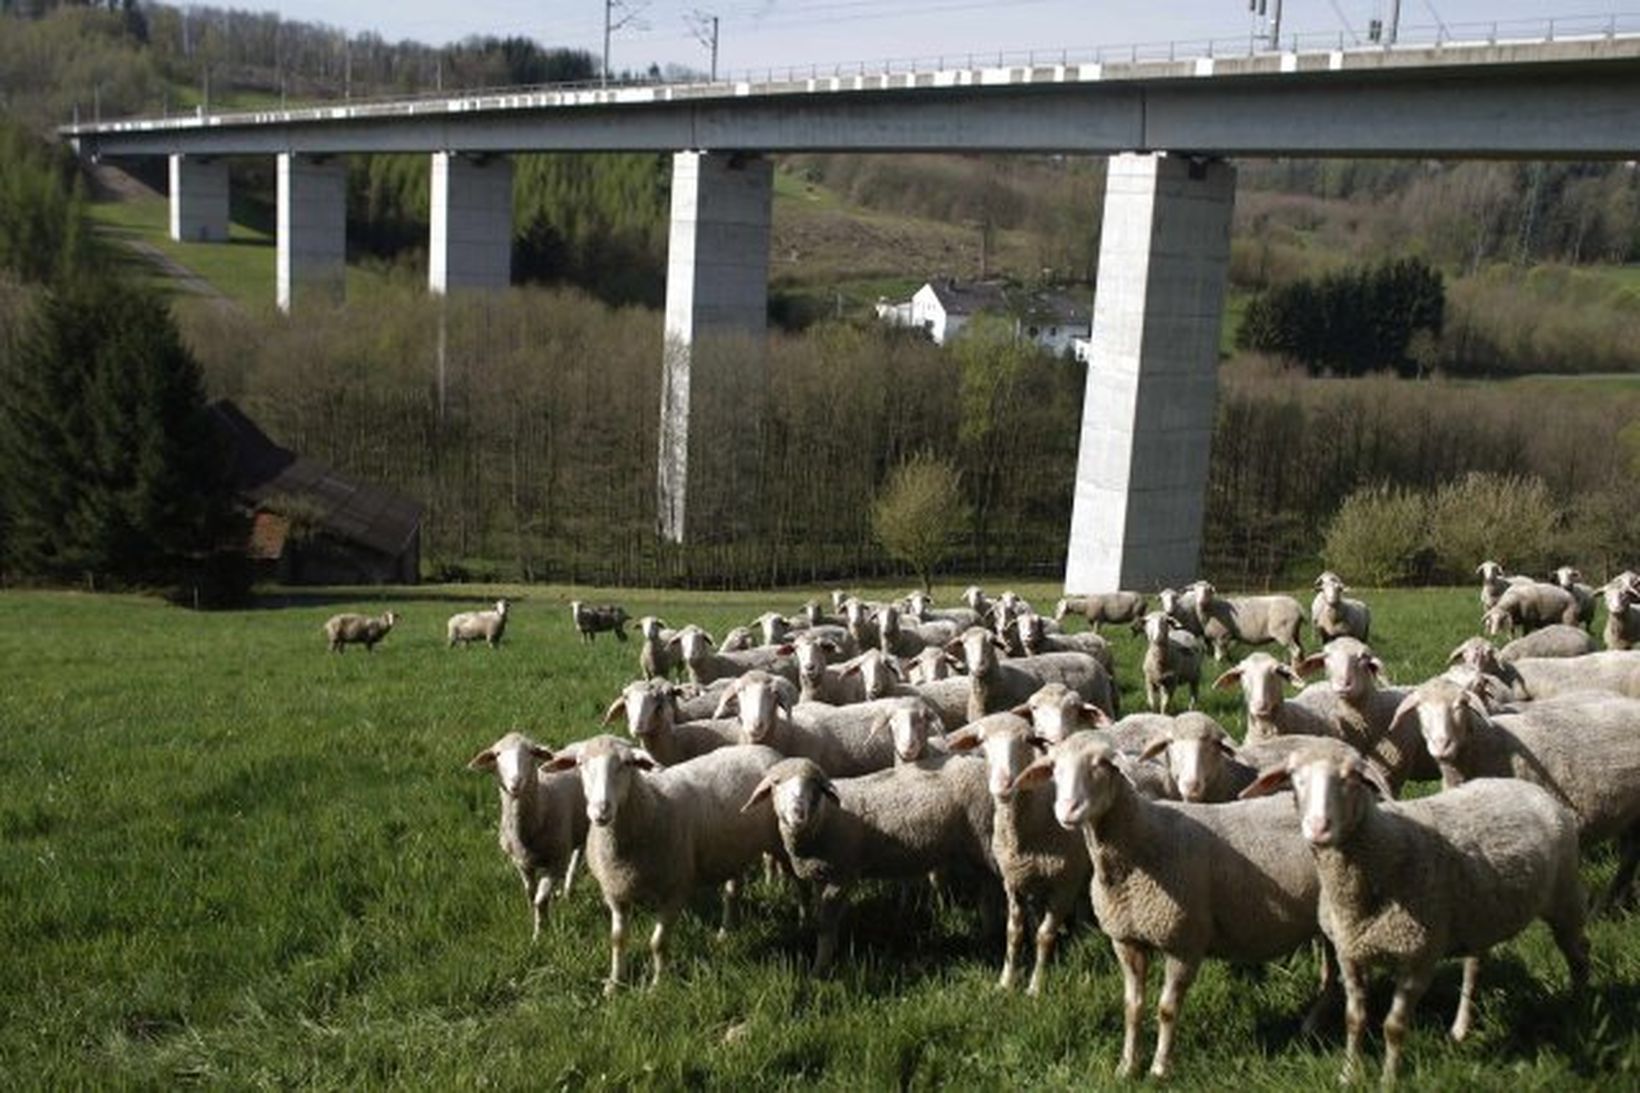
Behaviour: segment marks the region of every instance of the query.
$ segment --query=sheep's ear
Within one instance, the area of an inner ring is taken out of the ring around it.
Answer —
[[[1415,690],[1406,696],[1398,706],[1386,730],[1388,734],[1393,734],[1407,716],[1416,714],[1421,699]]]
[[[943,648],[944,652],[955,661],[959,663],[963,663],[961,655],[963,648],[963,642],[961,638],[955,638],[948,642]]]
[[[1321,590],[1323,586],[1323,582],[1322,578],[1318,576],[1315,580],[1313,586],[1317,591]]]
[[[600,723],[606,726],[610,724],[618,714],[624,709],[625,701],[624,695],[620,695],[612,702],[603,715]]]
[[[1368,656],[1362,662],[1364,667],[1376,677],[1381,676],[1384,672],[1384,663],[1376,656]]]
[[[838,792],[836,788],[829,778],[822,778],[819,784],[819,787],[822,794],[830,798],[835,803],[841,806],[842,803]]]
[[[1130,625],[1130,629],[1135,634],[1143,633],[1145,624],[1143,618],[1133,620]]]
[[[991,644],[995,647],[1004,651],[1008,651],[1009,647],[1006,641],[999,637],[991,637]]]
[[[850,661],[841,668],[840,674],[845,677],[860,673],[860,663],[858,659]]]
[[[676,634],[666,642],[666,647],[670,648],[681,645],[682,634]]]
[[[629,762],[640,770],[653,771],[662,769],[662,765],[653,755],[643,748],[635,748],[630,751]]]
[[[576,752],[568,750],[561,750],[545,763],[545,770],[554,772],[567,770],[575,768],[579,763],[579,757]]]
[[[793,707],[798,698],[795,687],[783,678],[779,678],[773,687],[775,694],[777,705],[784,709],[788,715],[792,712]]]
[[[1238,795],[1241,800],[1267,796],[1276,792],[1290,783],[1291,773],[1285,763],[1265,770],[1248,786]]]
[[[1475,572],[1478,576],[1484,574],[1485,568],[1485,563],[1483,562],[1482,564],[1477,566]]]
[[[1224,738],[1218,738],[1217,744],[1222,753],[1227,757],[1233,759],[1239,758],[1239,754],[1233,742]]]
[[[1372,788],[1382,800],[1393,800],[1395,795],[1382,772],[1372,764],[1359,759],[1352,759],[1349,763],[1350,775]]]
[[[1107,711],[1093,703],[1082,703],[1081,711],[1083,715],[1095,728],[1101,729],[1110,727],[1113,722]]]
[[[1040,783],[1051,778],[1053,765],[1051,758],[1044,756],[1036,759],[1029,765],[1013,780],[1012,787],[1015,791]]]
[[[868,735],[868,739],[874,738],[886,727],[892,714],[885,712],[877,714],[872,723]]]
[[[834,641],[830,639],[822,639],[819,646],[823,653],[831,655],[838,655],[842,652],[842,648]]]
[[[554,751],[550,748],[544,745],[531,743],[528,748],[531,755],[535,758],[542,761],[550,761],[555,755]]]
[[[752,793],[740,809],[741,813],[748,812],[760,801],[768,797],[773,789],[774,782],[770,776],[765,776],[754,789]]]
[[[902,665],[898,659],[890,655],[885,655],[882,662],[884,666],[892,675],[901,680],[904,680],[905,674]]]
[[[790,656],[796,653],[796,646],[788,642],[775,647],[775,651],[778,656]]]
[[[1483,692],[1488,686],[1484,676],[1478,674],[1476,679],[1462,689],[1459,699],[1459,703],[1470,710],[1483,721],[1489,721],[1489,710],[1486,703],[1486,696]]]
[[[716,643],[710,634],[703,631],[701,635],[706,645],[715,647]]]
[[[1048,751],[1053,745],[1053,741],[1047,737],[1039,733],[1033,731],[1027,735],[1027,743],[1036,750],[1042,752]]]
[[[744,676],[734,679],[725,690],[714,712],[714,719],[722,718],[728,711],[731,703],[736,701]]]
[[[1303,680],[1299,673],[1291,666],[1285,663],[1279,663],[1276,668],[1276,672],[1295,686],[1302,686]]]
[[[1023,703],[1012,708],[1008,711],[1011,715],[1022,718],[1027,720],[1031,720],[1032,706],[1028,703]]]
[[[1228,689],[1239,684],[1242,676],[1242,670],[1239,666],[1228,670],[1222,674],[1215,680],[1213,685],[1214,689]]]
[[[1463,660],[1465,655],[1465,645],[1460,645],[1451,652],[1446,663],[1449,665],[1457,664]]]
[[[1151,760],[1165,751],[1170,743],[1168,736],[1164,735],[1151,741],[1139,755],[1140,760]]]
[[[953,751],[968,751],[974,749],[981,743],[982,737],[981,731],[972,726],[967,726],[957,732],[946,737],[946,743],[948,748]]]
[[[492,749],[485,749],[473,757],[467,765],[469,769],[482,771],[493,770],[496,765],[496,752]]]

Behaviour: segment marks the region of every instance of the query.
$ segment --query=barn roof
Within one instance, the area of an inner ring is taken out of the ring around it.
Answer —
[[[396,557],[410,545],[419,530],[424,509],[421,504],[386,487],[358,481],[314,460],[277,445],[230,400],[220,399],[210,407],[219,427],[231,443],[234,491],[251,507],[260,507],[277,498],[297,498],[311,506],[324,533]]]

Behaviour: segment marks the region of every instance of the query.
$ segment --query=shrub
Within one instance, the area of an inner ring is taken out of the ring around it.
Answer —
[[[1323,556],[1327,566],[1365,585],[1384,586],[1414,583],[1427,568],[1427,494],[1383,483],[1360,488],[1347,497],[1325,532]]]
[[[914,456],[895,470],[872,506],[872,524],[875,535],[891,556],[911,566],[921,579],[925,591],[930,590],[933,570],[946,556],[952,540],[967,519],[956,472],[947,462],[927,453]]]
[[[1429,500],[1430,541],[1438,573],[1450,579],[1465,580],[1481,560],[1496,559],[1516,573],[1548,569],[1555,549],[1559,511],[1545,483],[1538,477],[1472,472],[1437,489]]]

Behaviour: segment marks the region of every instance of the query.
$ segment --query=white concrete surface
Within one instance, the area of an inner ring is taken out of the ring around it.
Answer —
[[[328,157],[317,158],[281,152],[277,162],[277,196],[276,299],[279,309],[289,312],[299,299],[318,294],[339,300],[344,290],[346,242],[346,166],[340,158]]]
[[[505,289],[511,282],[513,163],[506,157],[473,158],[437,151],[432,156],[430,194],[429,289],[440,295],[454,289]]]
[[[226,242],[229,234],[229,184],[228,165],[225,160],[173,154],[169,156],[169,230],[171,239],[181,242]]]
[[[1199,563],[1209,455],[1216,406],[1218,348],[1228,261],[1235,174],[1228,163],[1129,153],[1110,160],[1094,312],[1091,362],[1088,369],[1065,581],[1067,594],[1127,589],[1146,590],[1195,578]]]

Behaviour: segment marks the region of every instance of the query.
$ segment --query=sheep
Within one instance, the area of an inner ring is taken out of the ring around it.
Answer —
[[[678,702],[681,689],[664,680],[630,682],[610,705],[603,716],[602,724],[607,726],[624,711],[629,734],[662,765],[671,766],[721,748],[740,742],[741,728],[738,721],[718,719],[681,719]],[[714,696],[714,710],[721,696]]]
[[[864,680],[860,673],[845,675],[842,667],[829,663],[828,657],[837,655],[841,650],[834,642],[803,633],[795,638],[791,645],[797,666],[801,700],[807,702],[822,702],[839,705],[863,701],[866,697]]]
[[[720,715],[733,702],[739,705],[743,742],[767,745],[784,755],[810,758],[836,777],[849,777],[883,769],[894,764],[893,741],[883,730],[892,711],[907,703],[920,704],[921,699],[907,698],[882,699],[840,707],[810,702],[791,703],[768,673],[753,671],[735,681],[719,704]]]
[[[1305,620],[1301,605],[1290,596],[1275,595],[1229,598],[1220,597],[1209,582],[1199,581],[1193,586],[1197,596],[1195,606],[1200,619],[1202,636],[1212,646],[1215,660],[1222,663],[1232,641],[1255,646],[1273,642],[1284,645],[1295,665],[1303,656],[1300,635]]]
[[[1580,839],[1585,847],[1613,838],[1619,843],[1620,863],[1605,899],[1616,906],[1627,894],[1640,861],[1640,720],[1640,701],[1594,692],[1567,695],[1505,712],[1491,713],[1473,690],[1439,678],[1422,683],[1403,703],[1396,718],[1416,722],[1430,752],[1437,761],[1447,790],[1476,778],[1515,778],[1544,787],[1577,812]]]
[[[719,647],[719,651],[723,653],[733,653],[749,651],[759,646],[753,631],[749,627],[737,626],[726,632]]]
[[[827,615],[818,600],[808,600],[799,611],[799,616],[810,628],[823,625],[842,625],[841,615]]]
[[[1573,566],[1561,566],[1553,572],[1554,583],[1571,594],[1577,605],[1577,625],[1587,628],[1592,627],[1597,602],[1594,589],[1582,582],[1582,574]]]
[[[1364,642],[1369,640],[1371,617],[1370,607],[1361,600],[1345,598],[1343,594],[1351,590],[1335,572],[1325,570],[1315,581],[1317,592],[1311,607],[1311,621],[1320,641],[1324,644],[1338,637],[1352,637]]]
[[[640,670],[644,679],[670,678],[682,662],[668,646],[675,632],[669,629],[665,621],[655,616],[644,616],[637,621],[642,643],[639,652]]]
[[[1588,977],[1584,897],[1579,877],[1576,817],[1548,793],[1534,787],[1488,779],[1418,800],[1382,804],[1372,769],[1360,760],[1298,754],[1257,783],[1251,794],[1290,780],[1303,837],[1311,847],[1320,882],[1320,926],[1335,947],[1346,993],[1346,1052],[1341,1081],[1352,1082],[1357,1075],[1366,1020],[1366,966],[1386,962],[1395,968],[1396,991],[1384,1025],[1383,1085],[1394,1082],[1413,1009],[1431,982],[1437,960],[1450,954],[1464,956],[1463,982],[1450,1036],[1460,1042],[1470,1030],[1479,960],[1488,948],[1517,934],[1536,918],[1544,919],[1567,963],[1574,997],[1582,994]]]
[[[955,676],[927,682],[908,684],[909,691],[934,708],[947,730],[953,730],[966,724],[973,719],[969,717],[972,683],[964,676]]]
[[[946,679],[953,675],[953,669],[961,667],[961,663],[942,647],[940,648],[926,648],[905,662],[903,668],[908,681],[917,684]]]
[[[567,897],[589,828],[581,779],[568,773],[542,774],[539,763],[553,758],[554,752],[518,732],[509,732],[468,762],[469,769],[495,773],[500,801],[499,844],[518,872],[533,913],[532,943],[538,939],[552,899],[555,882],[561,881],[561,893]]]
[[[1325,666],[1328,681],[1307,686],[1292,703],[1316,711],[1331,722],[1332,728],[1324,733],[1348,742],[1373,765],[1396,794],[1407,780],[1432,780],[1440,777],[1439,769],[1412,725],[1396,722],[1397,711],[1411,690],[1378,685],[1384,665],[1369,647],[1353,638],[1338,638],[1300,664],[1301,674]]]
[[[1576,657],[1556,658],[1521,658],[1508,665],[1518,680],[1521,692],[1530,699],[1544,699],[1579,690],[1609,691],[1626,697],[1640,699],[1640,651],[1613,651],[1609,650]]]
[[[954,622],[940,621],[917,624],[910,628],[904,627],[898,608],[893,605],[887,605],[876,614],[879,633],[879,648],[884,652],[901,657],[910,657],[929,647],[940,647],[955,637],[960,630]]]
[[[573,623],[583,643],[592,643],[598,633],[606,631],[612,632],[618,641],[625,642],[627,638],[624,628],[628,618],[627,611],[617,605],[590,606],[579,600],[570,602]]]
[[[1186,992],[1204,957],[1263,962],[1289,953],[1316,936],[1319,880],[1292,809],[1281,800],[1241,801],[1215,806],[1145,800],[1121,773],[1118,751],[1096,733],[1073,735],[1036,760],[1015,781],[1016,789],[1053,779],[1056,820],[1068,830],[1081,829],[1093,864],[1092,901],[1101,929],[1110,937],[1124,976],[1124,1043],[1118,1074],[1126,1078],[1135,1070],[1148,955],[1158,949],[1166,955],[1166,976],[1158,1011],[1159,1034],[1151,1074],[1164,1079],[1170,1071],[1174,1027]]]
[[[680,629],[667,646],[676,647],[687,667],[691,680],[698,684],[707,684],[720,679],[732,678],[754,669],[760,669],[784,676],[795,684],[797,680],[797,664],[790,654],[783,654],[780,647],[763,647],[731,652],[711,652],[713,641],[709,633],[693,624]]]
[[[1486,638],[1476,636],[1466,639],[1451,651],[1443,677],[1467,687],[1478,679],[1477,694],[1490,703],[1510,703],[1531,700],[1524,683],[1512,663],[1502,663],[1497,649]]]
[[[927,593],[917,591],[908,595],[904,600],[906,613],[923,623],[943,621],[955,624],[959,631],[973,625],[977,625],[981,622],[979,613],[968,607],[935,609],[932,605],[932,600]]]
[[[1093,656],[1114,679],[1115,673],[1114,657],[1108,641],[1099,634],[1089,631],[1071,635],[1056,633],[1049,629],[1049,621],[1034,612],[1027,611],[1019,614],[1013,620],[1017,642],[1021,648],[1023,655],[1034,656],[1049,652],[1081,652]]]
[[[447,641],[449,647],[483,639],[492,649],[498,646],[504,634],[508,613],[509,601],[503,598],[497,600],[492,610],[465,612],[452,615],[447,622]]]
[[[1053,815],[1053,793],[1042,787],[1015,787],[1015,781],[1037,757],[1040,744],[1028,722],[1013,714],[991,714],[946,738],[952,752],[979,751],[987,765],[987,786],[995,806],[990,847],[1003,883],[1007,906],[1006,955],[998,985],[1003,990],[1013,989],[1024,939],[1026,910],[1037,911],[1039,922],[1035,937],[1036,957],[1026,994],[1038,996],[1062,925],[1068,920],[1079,894],[1085,890],[1093,870],[1082,834],[1060,827]]]
[[[1159,610],[1170,617],[1177,626],[1199,638],[1202,634],[1201,617],[1197,610],[1198,592],[1195,586],[1189,586],[1181,591],[1169,587],[1161,589],[1158,593],[1158,602]]]
[[[1571,593],[1556,585],[1539,582],[1515,584],[1508,587],[1482,616],[1482,624],[1488,636],[1517,629],[1526,634],[1554,623],[1578,625],[1578,608],[1576,599]]]
[[[1061,622],[1067,614],[1074,613],[1084,618],[1096,634],[1105,623],[1130,625],[1147,614],[1147,599],[1142,593],[1131,591],[1116,591],[1107,593],[1064,597],[1057,602],[1053,618]]]
[[[1640,645],[1640,589],[1630,580],[1621,576],[1607,583],[1601,590],[1607,606],[1608,615],[1603,632],[1604,645],[1609,650],[1630,650]]]
[[[1166,771],[1165,792],[1156,796],[1195,803],[1222,803],[1234,800],[1264,772],[1297,751],[1308,749],[1339,757],[1358,755],[1354,748],[1337,738],[1309,735],[1289,735],[1238,747],[1221,725],[1204,713],[1189,711],[1171,719],[1151,732],[1147,746],[1139,754],[1140,760],[1158,760]]]
[[[769,770],[746,802],[749,810],[772,798],[783,847],[797,877],[816,886],[817,939],[814,972],[827,971],[835,955],[839,922],[850,890],[860,879],[920,879],[932,871],[958,870],[981,875],[997,872],[990,848],[992,801],[985,789],[986,765],[965,757],[963,761],[900,765],[857,778],[833,778],[814,760],[800,757],[785,760]]]
[[[976,614],[976,621],[973,625],[980,625],[991,612],[993,607],[993,602],[980,586],[971,585],[965,589],[960,598],[965,605]]]
[[[1162,611],[1150,612],[1135,628],[1146,634],[1146,649],[1141,666],[1149,706],[1153,711],[1166,712],[1173,692],[1179,685],[1187,686],[1190,692],[1190,707],[1194,709],[1199,697],[1201,666],[1201,648],[1196,636],[1181,628],[1176,627],[1172,616]]]
[[[1283,681],[1300,688],[1303,681],[1295,668],[1265,653],[1256,651],[1219,676],[1213,683],[1215,689],[1226,689],[1239,685],[1244,696],[1245,716],[1244,739],[1250,743],[1257,743],[1287,735],[1337,735],[1331,719],[1321,712],[1301,703],[1284,701]]]
[[[699,885],[724,884],[724,931],[733,924],[738,878],[767,854],[779,853],[780,844],[771,809],[742,807],[742,801],[780,756],[769,748],[741,746],[724,748],[671,768],[660,769],[652,755],[605,734],[580,743],[574,750],[556,753],[546,764],[548,771],[579,769],[590,824],[584,858],[600,887],[610,914],[611,967],[604,994],[613,994],[623,982],[627,923],[635,907],[653,908],[657,919],[650,943],[653,987],[663,975],[667,936],[677,916]]]
[[[851,597],[842,606],[846,628],[859,649],[874,648],[880,645],[880,630],[871,606],[864,601]]]
[[[1499,661],[1506,664],[1524,658],[1545,658],[1582,656],[1597,651],[1593,637],[1582,627],[1556,623],[1510,641],[1497,654]]]
[[[791,619],[777,612],[766,612],[753,621],[752,625],[761,632],[763,645],[778,645],[786,642],[794,632],[807,629],[807,623],[799,619]]]
[[[383,640],[402,617],[394,611],[389,610],[379,617],[371,617],[348,613],[336,615],[327,620],[322,629],[327,641],[329,652],[342,653],[346,644],[362,644],[368,652],[373,652],[374,645]]]
[[[1116,710],[1115,689],[1108,672],[1093,657],[1079,653],[1052,653],[1004,662],[996,655],[1001,643],[993,634],[981,627],[973,627],[945,648],[954,655],[961,654],[967,667],[970,690],[966,721],[974,721],[988,713],[1006,709],[1025,701],[1045,683],[1057,681],[1063,683],[1110,713]]]
[[[1533,578],[1520,575],[1507,575],[1502,564],[1492,560],[1485,560],[1477,567],[1476,572],[1481,578],[1480,601],[1484,611],[1491,609],[1506,590],[1513,585],[1535,583]]]

